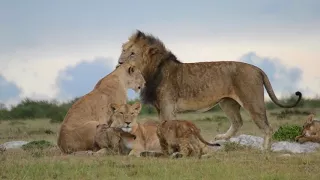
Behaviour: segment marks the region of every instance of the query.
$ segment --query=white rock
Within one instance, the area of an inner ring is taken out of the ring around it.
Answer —
[[[22,145],[29,143],[26,141],[11,141],[9,142],[8,142],[1,144],[4,148],[5,146],[5,149],[8,149],[21,148],[21,146],[24,146]]]
[[[320,148],[320,144],[318,143],[307,142],[302,144],[296,142],[280,141],[281,142],[276,142],[271,145],[271,150],[275,152],[284,151],[290,152],[293,153],[308,153],[317,151],[318,148]],[[226,142],[235,142],[241,144],[241,145],[250,146],[254,148],[257,148],[262,150],[263,138],[261,137],[243,134],[236,137],[232,137],[229,141],[221,140],[213,141],[210,143],[219,143],[223,145]]]

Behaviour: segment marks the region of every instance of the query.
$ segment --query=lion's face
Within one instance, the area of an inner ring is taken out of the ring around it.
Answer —
[[[140,90],[144,88],[145,84],[145,80],[142,75],[139,69],[137,69],[135,65],[133,65],[130,63],[126,63],[125,62],[124,67],[126,70],[126,74],[128,78],[125,79],[127,79],[126,83],[127,87],[132,89],[137,93],[139,93]]]
[[[129,39],[129,41],[123,44],[122,47],[122,51],[118,60],[118,66],[128,61],[133,62],[138,66],[140,65],[143,57],[143,53],[141,48],[136,44],[132,42]]]
[[[120,105],[112,103],[110,106],[111,110],[112,108],[113,113],[110,120],[111,120],[111,127],[121,128],[123,131],[127,132],[131,132],[132,128],[133,125],[136,124],[136,119],[141,110],[142,105],[138,102],[135,103],[131,105],[129,104],[122,104]]]

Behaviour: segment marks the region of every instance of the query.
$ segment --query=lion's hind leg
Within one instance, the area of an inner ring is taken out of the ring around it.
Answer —
[[[179,141],[179,151],[172,153],[171,156],[173,158],[177,158],[186,157],[190,156],[190,155],[192,152],[192,147],[190,146],[190,142],[188,138],[180,138]]]
[[[263,147],[262,145],[263,150],[270,150],[271,148],[271,139],[273,132],[273,130],[268,121],[266,113],[266,109],[265,104],[263,98],[263,89],[261,95],[259,90],[256,94],[252,89],[252,93],[253,92],[251,96],[242,96],[243,108],[248,111],[252,119],[261,131],[265,134],[264,136]]]
[[[236,101],[230,98],[224,98],[226,99],[222,99],[219,104],[221,108],[225,113],[229,120],[231,124],[229,128],[226,133],[222,134],[219,134],[214,137],[215,140],[221,140],[219,139],[227,140],[236,134],[238,130],[243,124],[243,123],[240,112],[240,104]]]

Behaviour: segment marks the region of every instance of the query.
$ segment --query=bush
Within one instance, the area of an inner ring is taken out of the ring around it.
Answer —
[[[77,101],[81,97],[78,97],[66,103],[59,104],[56,100],[50,101],[38,101],[32,100],[27,98],[23,100],[17,105],[13,106],[9,111],[4,105],[0,103],[0,120],[27,119],[49,119],[53,123],[58,123],[62,122],[67,112],[73,103]],[[320,107],[320,98],[319,97],[312,99],[302,99],[301,103],[296,107],[311,108],[316,108]],[[156,109],[151,105],[142,104],[141,115],[146,115],[157,114]],[[278,118],[285,118],[292,114],[298,114],[298,112],[293,112],[285,111],[278,115]],[[284,103],[291,103],[296,101],[296,96],[291,96],[287,98],[281,99]],[[268,110],[275,109],[279,107],[270,101],[265,103]],[[216,105],[209,112],[216,112],[221,111],[220,105]],[[137,101],[141,101],[138,99],[128,101],[129,105]],[[217,121],[222,120],[217,117]],[[304,116],[307,112],[303,112]]]
[[[279,141],[294,141],[296,136],[300,135],[301,133],[303,128],[301,126],[295,125],[286,124],[281,126],[280,126],[278,130],[273,134],[273,139]]]
[[[40,141],[32,141],[28,143],[23,145],[21,148],[24,150],[31,150],[38,149],[42,150],[48,148],[53,147],[55,146],[51,143],[47,141],[43,140],[38,140]]]
[[[53,107],[49,110],[47,114],[47,118],[49,118],[51,123],[59,123],[63,121],[66,114],[68,110],[69,109],[57,106],[55,106]]]
[[[269,115],[276,116],[277,119],[283,119],[290,118],[290,116],[297,115],[308,115],[312,112],[308,111],[303,111],[296,109],[286,109],[281,111],[278,113],[276,113],[274,112]]]

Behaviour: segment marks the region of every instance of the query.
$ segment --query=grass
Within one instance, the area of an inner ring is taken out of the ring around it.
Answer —
[[[32,150],[8,150],[0,155],[0,179],[42,179],[122,179],[198,179],[241,180],[260,179],[264,180],[309,179],[318,179],[320,175],[318,169],[320,169],[320,152],[305,154],[296,154],[289,157],[280,157],[281,153],[263,153],[258,150],[244,147],[230,143],[224,151],[219,151],[212,158],[206,159],[187,158],[183,159],[149,158],[139,158],[120,156],[103,156],[105,157],[61,155],[57,147],[36,148]],[[16,140],[36,141],[38,145],[39,142],[56,144],[57,134],[60,125],[56,123],[51,124],[49,119],[39,119],[22,121],[17,120],[13,123],[8,121],[3,121],[0,125],[0,143]],[[229,121],[225,118],[223,113],[218,112],[216,113],[186,113],[178,116],[182,119],[186,119],[193,120],[197,126],[201,128],[201,133],[205,139],[210,140],[217,134],[225,132],[229,127]],[[306,117],[304,114],[290,115],[290,117],[279,120],[274,116],[268,114],[269,122],[276,131],[281,125],[288,124],[302,125]],[[262,136],[263,134],[251,120],[246,112],[242,112],[244,124],[237,134],[248,134]],[[158,119],[154,116],[142,116],[138,121],[144,121],[147,119]],[[276,113],[280,111],[275,110],[268,113]]]

